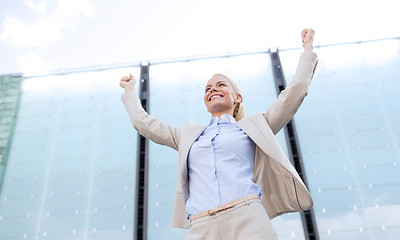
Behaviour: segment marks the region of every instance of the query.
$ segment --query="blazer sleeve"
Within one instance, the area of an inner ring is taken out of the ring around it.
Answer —
[[[264,115],[265,118],[272,130],[274,134],[277,134],[285,124],[290,121],[300,106],[306,96],[318,62],[317,56],[314,52],[310,51],[306,51],[301,54],[300,58],[298,63],[296,72],[290,84],[283,90],[275,101],[271,104],[267,110]]]
[[[126,92],[121,95],[121,99],[127,111],[134,128],[139,131],[140,134],[156,143],[168,146],[178,151],[179,141],[179,129],[172,126],[151,116],[144,110],[136,93],[132,92]]]

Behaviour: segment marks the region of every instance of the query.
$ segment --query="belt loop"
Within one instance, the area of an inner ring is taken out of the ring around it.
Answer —
[[[248,205],[250,204],[249,201],[248,197],[246,196],[245,195],[244,200],[247,206]]]

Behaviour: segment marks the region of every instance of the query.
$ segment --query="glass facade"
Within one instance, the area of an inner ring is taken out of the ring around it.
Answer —
[[[400,67],[400,40],[391,40],[353,45],[335,46],[318,49],[319,65],[308,95],[304,103],[294,118],[310,189],[314,202],[314,207],[320,239],[363,239],[398,239],[400,235],[400,168]],[[289,81],[295,72],[297,52],[289,51],[280,54],[285,75]]]
[[[137,134],[133,129],[120,99],[121,89],[118,85],[120,77],[130,72],[137,74],[139,69],[118,69],[120,70],[90,72],[24,79],[22,84],[20,105],[0,199],[0,239],[133,239],[133,232]]]
[[[0,239],[133,239],[135,234],[135,213],[137,134],[120,99],[123,89],[119,87],[119,79],[130,72],[139,80],[140,71],[139,67],[25,78],[22,82],[17,115],[12,136],[1,133],[2,140],[10,142],[7,159],[2,159],[0,167],[5,168],[0,196]],[[400,40],[388,40],[359,44],[330,46],[316,49],[319,62],[309,93],[294,119],[309,186],[314,202],[314,209],[320,240],[336,239],[397,239],[400,234],[400,113]],[[208,125],[210,118],[203,101],[204,88],[208,79],[215,73],[226,74],[236,81],[242,90],[247,115],[265,111],[277,96],[268,52],[190,61],[150,64],[149,114],[176,127],[187,121]],[[148,155],[147,239],[182,239],[188,230],[172,228],[171,221],[177,174],[177,151],[149,142]],[[300,213],[282,215],[272,220],[280,239],[305,239]],[[293,77],[301,51],[292,50],[279,52],[287,84]],[[277,137],[287,156],[288,152],[284,132],[280,131]],[[7,97],[1,94],[2,104]]]

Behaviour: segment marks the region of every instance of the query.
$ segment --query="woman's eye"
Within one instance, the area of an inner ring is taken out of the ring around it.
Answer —
[[[208,92],[210,89],[211,88],[206,88],[205,92]]]

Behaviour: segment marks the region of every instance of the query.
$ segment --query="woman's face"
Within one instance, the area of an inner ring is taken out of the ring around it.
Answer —
[[[204,101],[208,111],[212,114],[219,113],[228,113],[232,115],[235,108],[236,104],[240,102],[240,96],[237,94],[235,92],[229,81],[225,77],[221,76],[213,76],[207,83],[205,90]]]

